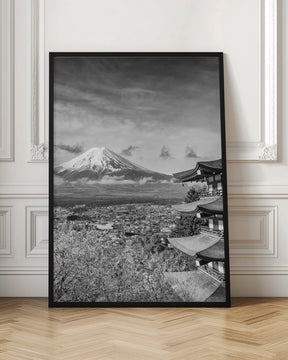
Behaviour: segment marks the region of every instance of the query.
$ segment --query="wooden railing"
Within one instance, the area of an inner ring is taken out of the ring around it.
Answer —
[[[211,192],[207,191],[203,191],[199,193],[200,198],[201,198],[218,197],[223,195],[223,191],[221,190],[214,190]]]
[[[209,265],[206,265],[202,266],[202,269],[211,276],[219,281],[224,281],[225,279],[225,274],[220,272],[217,270],[208,266]]]
[[[218,230],[210,228],[207,226],[200,226],[200,231],[201,233],[205,233],[209,235],[213,235],[221,237],[221,238],[224,237],[224,231],[222,230]]]

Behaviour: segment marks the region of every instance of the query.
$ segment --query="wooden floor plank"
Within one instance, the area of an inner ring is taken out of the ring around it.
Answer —
[[[233,299],[231,308],[98,308],[47,308],[47,299],[23,298],[0,298],[0,360],[106,360],[147,360],[189,360],[193,359],[234,360],[288,360],[288,299],[282,298],[243,298]]]

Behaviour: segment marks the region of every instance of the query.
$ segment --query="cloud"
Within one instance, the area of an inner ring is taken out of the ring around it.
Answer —
[[[83,152],[84,150],[82,146],[78,144],[72,145],[73,146],[66,144],[59,144],[55,146],[58,149],[64,150],[71,153],[77,154]]]
[[[163,146],[160,151],[160,158],[164,159],[165,160],[173,158],[169,149],[166,145],[163,145]]]
[[[66,181],[62,178],[61,177],[54,174],[54,185],[59,186],[66,183]]]
[[[185,151],[185,157],[188,158],[197,158],[199,157],[196,153],[192,147],[187,145]]]
[[[153,177],[143,177],[145,178],[141,178],[139,181],[139,184],[142,185],[146,184],[148,182],[153,182]]]
[[[130,145],[128,148],[124,149],[121,151],[121,155],[126,156],[132,156],[135,150],[139,149],[139,147],[137,146]]]
[[[153,177],[144,177],[138,180],[126,179],[125,179],[124,175],[122,176],[116,176],[112,177],[108,175],[105,175],[101,180],[97,181],[100,184],[106,184],[104,185],[110,184],[114,185],[115,184],[121,184],[121,185],[125,184],[144,185],[148,183],[153,183]],[[157,181],[157,183],[168,183],[167,179],[162,181]]]
[[[94,185],[93,186],[98,184],[107,185],[142,185],[154,183],[162,184],[173,183],[173,179],[172,178],[169,182],[168,180],[163,180],[154,182],[152,177],[144,177],[138,180],[126,179],[125,179],[124,175],[120,176],[112,176],[106,175],[102,178],[98,180],[92,180],[87,178],[83,178],[72,181],[71,181],[64,179],[57,175],[54,175],[54,184],[55,186],[59,186],[63,184],[69,184],[75,186],[79,186],[83,185],[85,186],[90,185]]]
[[[65,108],[65,112],[59,115],[60,120],[67,112],[67,106],[73,112],[75,117],[81,119],[81,122],[94,127],[97,119],[97,126],[113,126],[122,122],[127,118],[132,118],[135,128],[142,130],[147,125],[160,129],[164,127],[175,127],[175,118],[177,118],[177,127],[193,126],[219,131],[220,121],[215,121],[219,112],[219,66],[217,57],[201,58],[147,58],[131,57],[89,58],[85,57],[65,58],[58,57],[55,61],[55,103],[59,103]]]
[[[118,176],[110,177],[109,175],[105,175],[98,183],[103,184],[108,184],[106,185],[112,184],[110,185],[119,184],[134,184],[137,183],[133,180],[127,179],[125,179],[123,174],[123,176]]]

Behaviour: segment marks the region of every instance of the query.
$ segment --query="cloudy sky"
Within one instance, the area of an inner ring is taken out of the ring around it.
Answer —
[[[133,57],[119,58],[89,58],[55,58],[55,75],[54,121],[55,127],[55,163],[58,164],[72,158],[93,147],[107,147],[113,151],[144,167],[169,174],[194,167],[196,161],[221,158],[218,58],[137,58]]]

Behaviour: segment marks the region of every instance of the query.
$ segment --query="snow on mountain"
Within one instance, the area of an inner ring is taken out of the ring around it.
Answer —
[[[100,148],[92,148],[84,153],[71,160],[60,165],[61,170],[76,170],[80,171],[85,169],[86,170],[91,170],[100,173],[104,171],[114,171],[122,169],[135,169],[140,168],[128,160],[108,149],[104,147]]]
[[[71,160],[60,165],[55,168],[55,174],[62,177],[67,180],[71,181],[83,178],[86,178],[90,180],[100,180],[104,178],[111,177],[120,180],[130,180],[137,181],[145,179],[143,178],[148,178],[152,181],[170,180],[172,177],[169,175],[154,172],[138,165],[137,165],[123,157],[108,149],[108,148],[103,147],[101,148],[92,148],[84,153]]]

